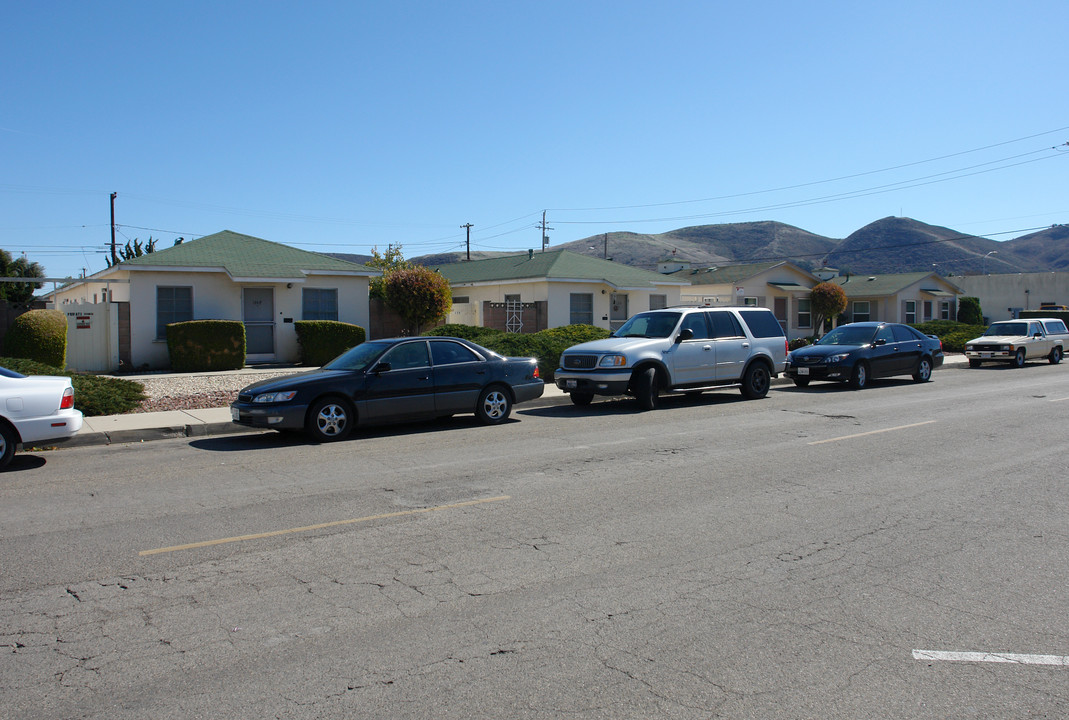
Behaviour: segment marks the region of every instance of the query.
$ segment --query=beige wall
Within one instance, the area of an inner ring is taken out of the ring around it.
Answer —
[[[979,298],[983,315],[991,321],[1011,319],[1016,316],[1009,310],[1037,310],[1042,303],[1069,305],[1069,272],[1046,272],[1042,273],[1001,274],[969,276],[956,276],[951,279],[963,289],[965,295]]]

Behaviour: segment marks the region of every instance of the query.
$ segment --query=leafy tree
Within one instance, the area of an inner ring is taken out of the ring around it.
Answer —
[[[957,319],[960,322],[976,325],[980,325],[984,324],[980,301],[978,297],[962,297],[959,299]]]
[[[29,262],[24,256],[14,260],[8,251],[0,249],[0,277],[12,277],[41,278],[45,277],[44,269],[37,262]],[[43,283],[5,283],[0,283],[0,299],[15,303],[22,303],[29,302],[32,298],[35,290],[43,287]]]
[[[845,291],[839,284],[827,281],[818,284],[812,288],[810,294],[811,308],[814,318],[814,327],[819,334],[822,330],[825,320],[841,314],[847,308],[847,299]]]
[[[132,242],[128,241],[123,249],[121,247],[117,253],[118,260],[114,261],[110,258],[105,258],[108,266],[109,267],[130,259],[154,252],[156,241],[151,236],[144,247],[136,237]],[[181,243],[175,242],[176,245]]]
[[[442,320],[449,314],[452,304],[451,289],[447,280],[439,273],[420,265],[392,271],[385,279],[385,304],[396,311],[415,333],[419,334],[424,326]]]
[[[412,264],[404,259],[401,245],[390,245],[385,254],[380,254],[377,248],[372,249],[372,259],[366,262],[365,265],[382,271],[383,275],[370,280],[369,297],[386,300],[385,282],[389,275],[396,271],[411,268]]]

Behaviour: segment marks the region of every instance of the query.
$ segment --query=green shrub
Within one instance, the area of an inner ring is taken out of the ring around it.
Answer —
[[[6,355],[33,360],[62,369],[66,366],[67,331],[68,325],[66,316],[62,311],[51,309],[30,310],[17,317],[11,325],[4,339],[4,350]]]
[[[957,320],[962,323],[973,325],[980,325],[984,322],[979,298],[965,296],[958,299],[958,307]]]
[[[300,349],[302,366],[322,366],[349,349],[363,343],[366,339],[366,330],[357,325],[335,321],[318,320],[320,321],[296,321],[294,325]]]
[[[21,358],[0,358],[0,366],[25,375],[54,375],[71,377],[75,398],[75,407],[88,417],[119,414],[129,412],[135,409],[145,397],[143,384],[135,381],[75,373],[67,373],[57,367]]]
[[[603,339],[610,335],[605,329],[590,325],[571,325],[553,328],[530,334],[508,333],[496,329],[458,324],[447,324],[430,331],[430,335],[458,337],[474,342],[502,355],[513,357],[536,357],[539,362],[539,371],[543,380],[551,383],[562,352],[569,347],[587,341]]]
[[[195,320],[168,324],[166,330],[171,369],[176,372],[201,372],[213,370],[241,369],[244,365],[246,352],[245,331],[243,323],[239,321],[217,320]]]
[[[936,320],[918,324],[911,325],[923,333],[939,337],[943,345],[943,350],[947,352],[964,352],[965,344],[969,341],[983,334],[987,327],[982,324],[969,324],[946,320]]]
[[[813,344],[815,338],[805,337],[800,338],[796,338],[788,342],[788,350],[792,351]]]

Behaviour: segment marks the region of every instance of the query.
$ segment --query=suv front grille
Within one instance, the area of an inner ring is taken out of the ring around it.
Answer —
[[[567,369],[592,369],[596,366],[597,356],[593,355],[565,355],[563,361],[563,367]]]

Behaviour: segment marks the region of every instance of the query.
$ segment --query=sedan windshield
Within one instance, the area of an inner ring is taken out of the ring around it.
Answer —
[[[613,334],[613,337],[621,338],[626,337],[667,338],[676,326],[681,313],[643,313],[635,315]]]
[[[876,329],[874,326],[861,326],[857,327],[843,326],[834,329],[827,334],[816,343],[819,345],[831,345],[854,346],[866,345],[872,342]]]
[[[387,342],[365,342],[348,350],[323,366],[323,369],[332,370],[343,370],[356,371],[363,370],[380,355],[394,343]]]
[[[1004,323],[994,323],[984,333],[985,336],[1023,336],[1027,334],[1027,324],[1018,322],[1008,322]]]

